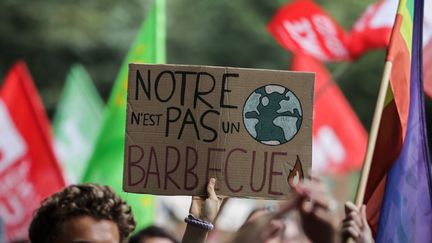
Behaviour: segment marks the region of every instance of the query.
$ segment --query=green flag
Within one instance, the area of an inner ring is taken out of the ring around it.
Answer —
[[[98,140],[88,166],[84,179],[85,182],[95,182],[110,185],[130,204],[137,222],[137,228],[139,229],[153,223],[155,207],[155,203],[152,196],[126,193],[122,192],[122,177],[123,165],[126,113],[126,101],[128,70],[128,64],[132,62],[155,63],[165,63],[165,0],[155,0],[154,5],[149,15],[140,30],[124,62],[116,79],[114,87],[109,100],[102,127],[98,137]]]
[[[87,166],[87,162],[93,150],[100,127],[103,115],[103,102],[94,86],[90,77],[83,66],[77,64],[72,67],[67,77],[65,85],[57,107],[53,122],[55,141],[55,151],[66,173],[67,181],[71,183],[76,183],[80,181]]]

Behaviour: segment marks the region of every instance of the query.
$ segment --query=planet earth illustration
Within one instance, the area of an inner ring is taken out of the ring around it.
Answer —
[[[291,141],[298,132],[302,123],[302,109],[300,101],[292,91],[285,87],[278,85],[266,85],[254,90],[254,92],[250,94],[245,103],[243,110],[243,120],[247,131],[255,140],[263,144],[270,145],[279,145]]]

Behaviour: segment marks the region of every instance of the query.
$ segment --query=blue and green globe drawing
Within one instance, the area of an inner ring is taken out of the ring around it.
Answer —
[[[245,103],[243,110],[243,120],[247,131],[255,140],[263,144],[270,145],[278,145],[283,144],[291,140],[298,132],[302,123],[302,110],[300,101],[292,91],[285,87],[278,85],[266,85],[254,90],[254,92],[250,94]]]

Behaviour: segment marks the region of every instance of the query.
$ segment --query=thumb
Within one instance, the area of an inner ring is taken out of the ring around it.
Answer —
[[[351,212],[355,211],[354,212],[358,213],[358,209],[356,205],[350,201],[346,201],[344,207],[345,205],[345,215],[348,216]]]
[[[212,199],[218,200],[217,196],[215,192],[214,188],[216,181],[216,179],[215,178],[211,178],[208,183],[207,188],[208,197]]]

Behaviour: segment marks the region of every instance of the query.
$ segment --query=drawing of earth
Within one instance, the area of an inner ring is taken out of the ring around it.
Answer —
[[[249,95],[248,99],[246,101],[243,110],[243,120],[247,131],[255,140],[263,144],[270,145],[278,145],[283,144],[291,140],[298,132],[301,126],[302,120],[302,110],[300,101],[291,90],[279,85],[267,85],[259,88]]]

